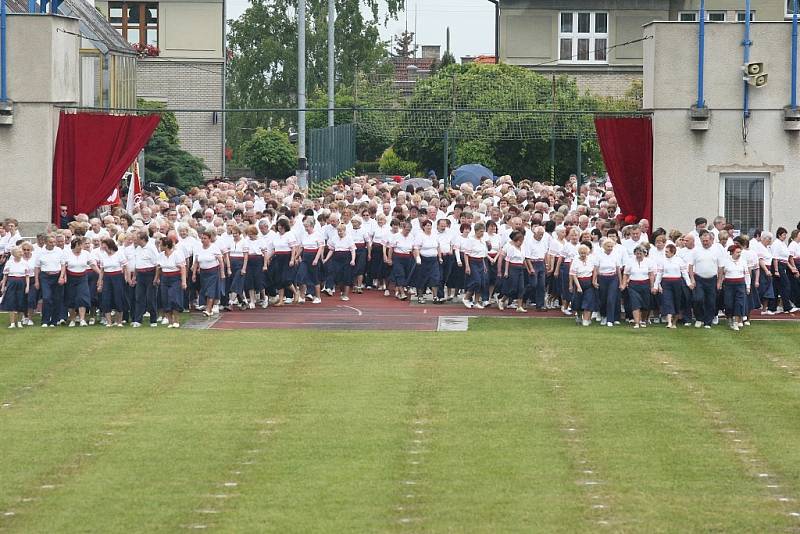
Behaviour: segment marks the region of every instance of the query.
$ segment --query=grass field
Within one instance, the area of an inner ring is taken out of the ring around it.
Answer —
[[[389,333],[285,331],[91,330],[0,332],[0,532],[175,532],[203,528],[223,532],[758,532],[800,530],[800,334],[797,323],[760,323],[737,335],[722,327],[713,331],[577,328],[570,321],[487,319],[473,321],[468,333]]]

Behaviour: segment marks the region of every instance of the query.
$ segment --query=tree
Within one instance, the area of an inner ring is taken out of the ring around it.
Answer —
[[[290,141],[286,133],[271,129],[257,128],[250,139],[241,146],[242,161],[260,177],[281,180],[286,178],[294,173],[297,160],[297,152],[295,147]]]
[[[203,170],[207,170],[203,160],[182,149],[178,137],[179,127],[174,113],[161,111],[160,115],[161,119],[159,124],[145,148],[145,179],[150,182],[159,182],[185,190],[204,182]],[[163,103],[158,102],[139,100],[138,105],[139,109],[160,110],[166,109]]]
[[[280,108],[297,106],[297,23],[296,16],[297,0],[253,0],[249,7],[239,19],[230,21],[229,43],[233,56],[228,68],[228,106],[232,108]],[[380,38],[379,25],[396,16],[404,7],[405,0],[336,0],[337,17],[335,24],[336,42],[335,59],[337,84],[352,86],[357,72],[391,72],[391,65],[388,61],[388,43]],[[308,0],[306,44],[307,70],[307,94],[325,91],[327,86],[327,12],[328,0]],[[296,114],[282,113],[230,113],[227,118],[227,136],[236,156],[238,147],[246,140],[248,133],[258,126],[285,129],[296,123]],[[381,20],[378,14],[378,6],[384,6],[388,19]],[[369,13],[365,16],[361,6],[367,6]]]
[[[403,31],[400,35],[395,37],[394,55],[401,58],[411,58],[414,53],[414,45],[413,47],[414,36],[414,32]]]
[[[404,160],[397,155],[392,147],[386,149],[381,157],[379,164],[379,169],[381,173],[392,175],[409,175],[413,176],[417,171],[417,164],[414,162]]]

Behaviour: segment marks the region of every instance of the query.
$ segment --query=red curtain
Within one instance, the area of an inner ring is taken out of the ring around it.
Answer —
[[[613,187],[622,215],[636,217],[637,221],[642,218],[647,219],[653,228],[653,177],[652,173],[653,153],[652,124],[650,117],[641,118],[595,118],[595,125],[602,156],[611,179]]]
[[[67,205],[70,214],[89,213],[104,203],[118,185],[125,171],[129,168],[156,128],[161,118],[157,115],[140,116],[124,115],[119,116],[89,113],[68,114],[61,112],[56,144],[53,171],[53,221],[59,221],[59,205]]]

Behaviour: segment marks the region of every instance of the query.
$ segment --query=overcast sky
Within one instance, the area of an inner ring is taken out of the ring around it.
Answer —
[[[494,55],[494,5],[486,0],[407,0],[408,30],[413,32],[416,22],[418,46],[429,44],[433,45],[440,44],[444,51],[446,39],[446,29],[449,25],[451,32],[451,51],[457,59],[465,55]],[[387,27],[381,27],[383,39],[388,40],[405,30],[406,16],[402,14],[398,21],[390,21]],[[249,0],[227,0],[227,18],[233,19],[237,18],[247,9]]]

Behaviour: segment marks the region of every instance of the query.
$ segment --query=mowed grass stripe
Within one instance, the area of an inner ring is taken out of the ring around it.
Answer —
[[[47,378],[47,387],[37,389],[9,409],[0,412],[5,442],[0,459],[0,471],[3,482],[0,486],[0,505],[5,509],[16,505],[20,497],[43,497],[52,491],[37,496],[40,485],[60,485],[103,453],[103,443],[114,441],[105,434],[118,426],[121,431],[141,404],[149,401],[190,365],[190,361],[142,353],[131,343],[120,343],[110,350],[100,350],[101,345],[109,346],[110,338],[101,336],[73,354],[74,363]],[[40,345],[32,345],[30,358],[38,358]],[[38,501],[25,507],[36,508]],[[46,343],[41,349],[48,350]]]
[[[785,485],[787,494],[800,498],[800,451],[796,445],[800,440],[800,381],[770,361],[769,356],[774,355],[780,360],[797,361],[797,325],[773,325],[768,336],[761,336],[749,342],[737,343],[727,339],[705,340],[696,357],[690,359],[680,354],[677,359],[683,366],[690,369],[694,378],[702,385],[707,395],[730,416],[731,424],[747,433],[749,440]]]
[[[175,361],[186,369],[158,394],[148,399],[132,417],[133,424],[86,469],[41,503],[18,525],[21,531],[31,532],[59,531],[66,532],[82,530],[82,525],[98,525],[102,531],[176,531],[206,494],[218,492],[230,477],[228,471],[242,450],[250,446],[257,425],[254,414],[285,392],[286,370],[294,361],[294,355],[266,355],[253,343],[252,351],[232,353],[207,349],[212,333],[200,333],[192,344],[177,346],[169,352],[150,357],[150,365],[156,367],[156,361]],[[269,373],[263,372],[265,365],[271,369]]]
[[[571,466],[571,459],[560,434],[560,422],[548,380],[528,362],[537,342],[529,337],[487,336],[481,332],[449,337],[446,342],[437,347],[438,372],[431,379],[436,381],[437,394],[431,425],[433,433],[429,453],[423,457],[429,482],[425,503],[425,520],[419,530],[431,532],[459,531],[478,532],[545,531],[572,531],[585,529],[579,492]]]
[[[596,328],[582,330],[570,324],[551,322],[547,326],[546,335],[558,349],[558,361],[565,390],[585,427],[581,437],[608,488],[607,495],[615,521],[611,527],[631,531],[671,531],[676,524],[683,531],[713,530],[748,531],[787,527],[788,523],[760,484],[749,476],[723,438],[683,389],[660,368],[652,355],[655,348],[673,355],[692,355],[703,350],[702,337],[690,331],[683,337],[662,329],[651,328],[641,333],[621,328],[610,332]],[[515,325],[492,320],[478,323],[482,329],[514,329]],[[526,335],[532,338],[541,338],[534,326]],[[722,338],[728,332],[712,332]]]
[[[265,445],[265,456],[248,470],[239,495],[215,521],[215,527],[226,532],[364,532],[385,531],[391,527],[397,491],[401,486],[408,413],[407,399],[415,386],[413,351],[391,334],[328,334],[313,336],[321,341],[310,348],[303,344],[304,357],[314,358],[318,363],[292,385],[283,421]]]

